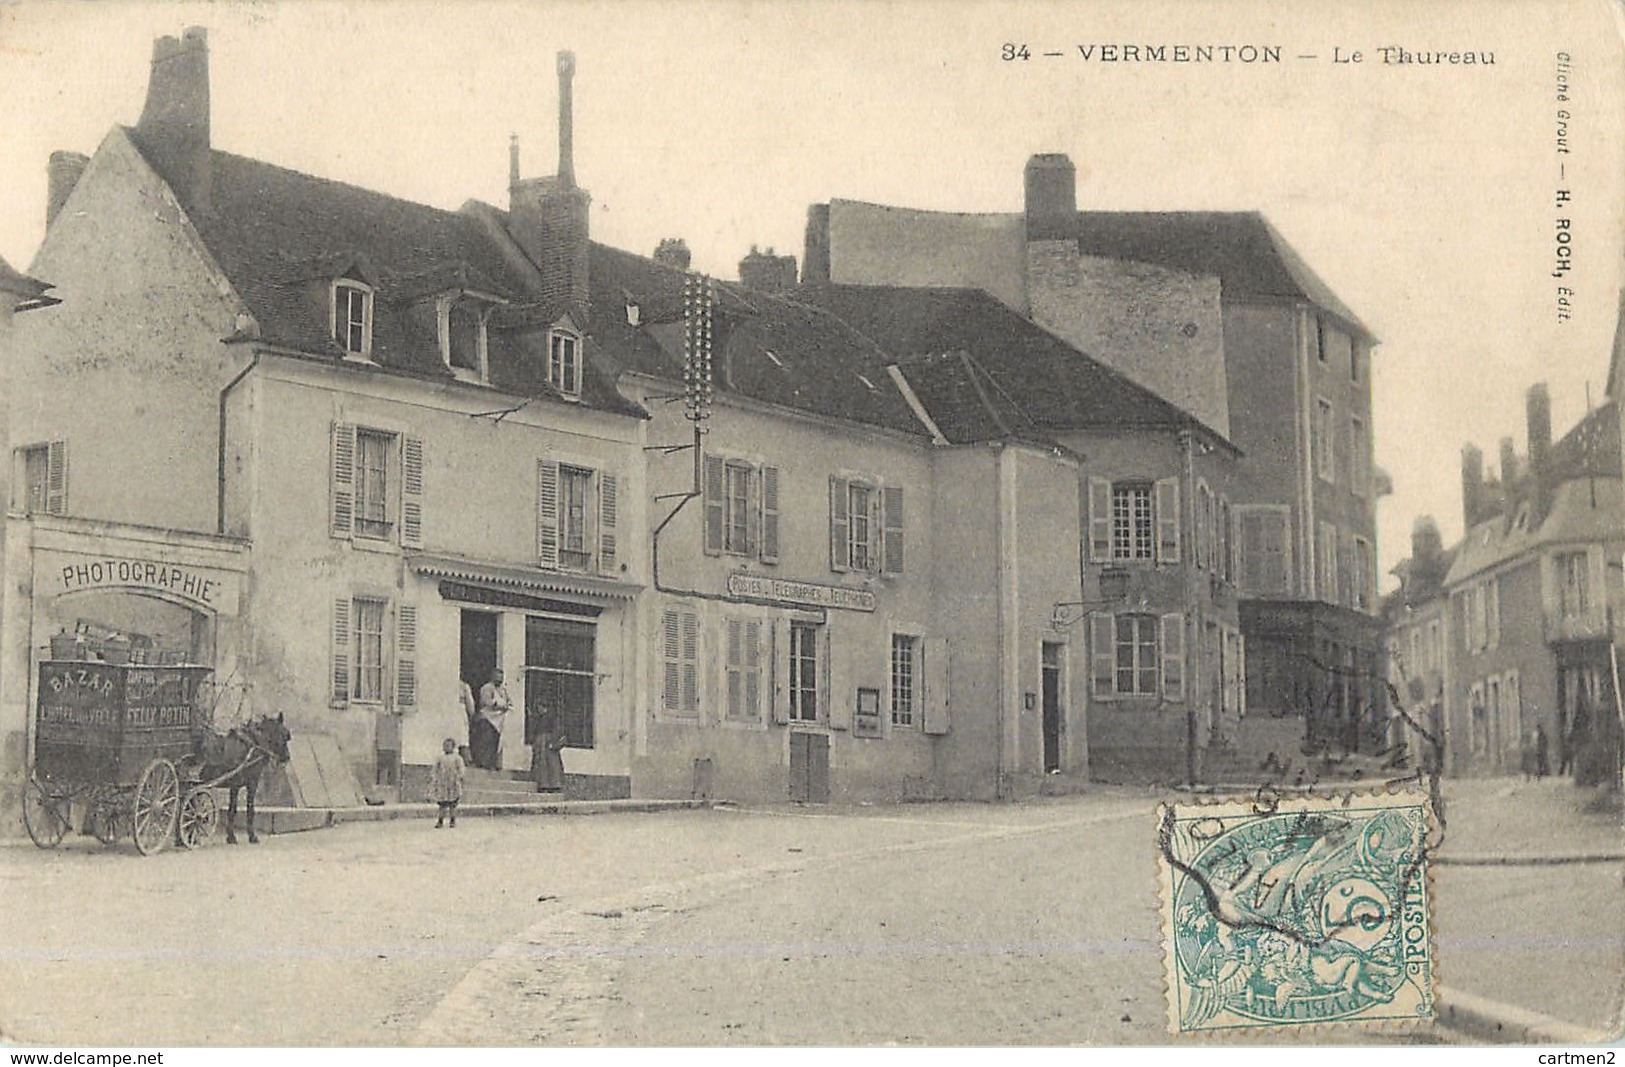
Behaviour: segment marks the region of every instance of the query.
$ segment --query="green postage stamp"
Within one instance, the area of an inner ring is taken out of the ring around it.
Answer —
[[[1422,792],[1331,797],[1268,797],[1161,807],[1158,833],[1161,899],[1170,1030],[1183,1033],[1377,1021],[1429,1022],[1434,1017],[1433,960],[1427,871],[1428,807]]]

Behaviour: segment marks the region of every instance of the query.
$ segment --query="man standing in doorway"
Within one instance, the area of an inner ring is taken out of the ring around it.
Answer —
[[[482,685],[479,695],[479,713],[475,720],[471,741],[476,765],[485,769],[498,770],[501,766],[501,736],[503,724],[512,704],[504,684],[504,673],[499,666],[492,670],[489,681]]]

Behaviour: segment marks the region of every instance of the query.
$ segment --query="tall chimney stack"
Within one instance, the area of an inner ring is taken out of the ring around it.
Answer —
[[[1518,475],[1518,461],[1512,436],[1501,437],[1499,445],[1500,480],[1509,504],[1514,494],[1514,490]]]
[[[1476,445],[1468,444],[1463,447],[1461,455],[1461,473],[1464,527],[1464,536],[1481,520],[1483,508],[1483,453]]]
[[[47,227],[53,222],[81,177],[89,162],[89,158],[82,154],[69,151],[53,151],[48,159],[48,191],[46,213]]]
[[[510,181],[510,193],[520,180],[520,159],[519,142],[517,134],[510,134],[509,159]]]
[[[575,58],[572,51],[560,51],[557,57],[559,118],[558,125],[559,146],[558,177],[563,187],[572,188],[576,184],[573,163],[573,93],[572,84],[575,71]]]
[[[163,37],[155,40],[148,91],[143,111],[134,132],[135,140],[152,165],[190,209],[207,211],[210,191],[210,86],[206,28],[190,27],[181,38]]]
[[[1034,154],[1027,162],[1024,173],[1026,240],[1056,240],[1076,237],[1076,169],[1066,154]]]
[[[1533,517],[1536,525],[1544,519],[1550,508],[1554,487],[1550,459],[1552,440],[1550,398],[1546,383],[1535,383],[1526,393],[1526,419],[1530,474],[1534,488]]]
[[[560,145],[559,174],[537,178],[517,178],[517,145],[510,146],[510,199],[509,224],[511,234],[541,274],[541,299],[559,312],[570,311],[583,323],[588,310],[590,245],[589,232],[590,194],[576,186],[571,153],[571,110],[570,87],[575,64],[572,52],[558,53],[560,100]]]

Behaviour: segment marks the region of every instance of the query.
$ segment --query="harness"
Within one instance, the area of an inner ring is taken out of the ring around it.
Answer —
[[[245,772],[256,763],[261,763],[274,759],[274,753],[260,744],[249,734],[238,727],[233,729],[223,736],[236,738],[247,746],[247,750],[241,762],[234,768],[208,782],[200,783],[200,788],[213,788]]]

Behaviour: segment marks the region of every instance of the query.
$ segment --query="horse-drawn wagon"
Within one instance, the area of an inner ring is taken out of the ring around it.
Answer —
[[[213,788],[232,786],[231,807],[235,816],[236,790],[249,773],[254,779],[269,759],[287,760],[287,733],[278,720],[262,720],[222,736],[212,730],[212,671],[205,667],[52,660],[40,663],[33,760],[24,793],[23,814],[28,834],[39,848],[55,848],[71,828],[75,804],[82,810],[81,829],[108,844],[128,835],[142,854],[156,853],[172,842],[189,849],[204,843],[213,835],[219,816]],[[250,787],[249,828],[252,839],[253,794]],[[273,722],[274,737],[262,737]]]

